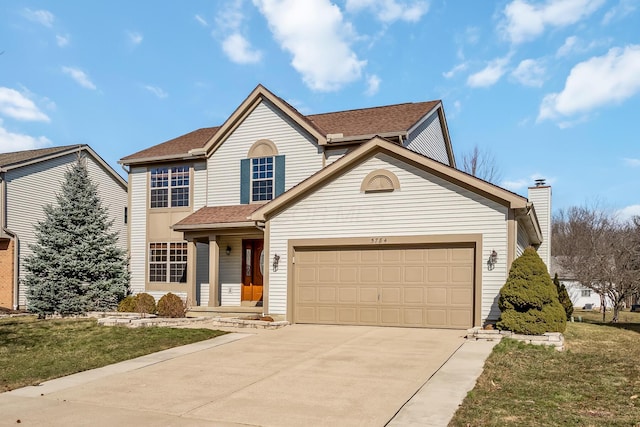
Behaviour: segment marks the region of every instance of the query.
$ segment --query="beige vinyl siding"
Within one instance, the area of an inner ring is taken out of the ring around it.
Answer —
[[[19,289],[19,305],[23,307],[26,303],[26,289],[22,282],[26,274],[24,259],[33,253],[28,245],[36,244],[35,225],[45,218],[43,207],[47,204],[57,204],[56,194],[61,192],[65,173],[73,164],[77,158],[75,153],[20,167],[9,171],[5,175],[7,182],[7,228],[17,234],[19,238],[19,277],[21,283]],[[112,230],[119,233],[119,246],[127,250],[127,229],[124,223],[124,208],[127,203],[127,190],[116,181],[112,174],[103,169],[91,155],[86,154],[88,174],[98,188],[98,194],[114,222]]]
[[[275,253],[281,257],[278,271],[269,273],[269,313],[286,313],[287,303],[287,251],[289,239],[349,237],[372,237],[426,235],[483,234],[481,260],[487,260],[493,249],[501,255],[495,268],[490,272],[483,264],[482,291],[482,319],[499,317],[495,298],[506,277],[505,267],[507,248],[507,208],[414,167],[386,155],[377,155],[338,178],[270,220],[270,263]],[[368,173],[377,169],[385,169],[396,174],[400,182],[400,190],[384,193],[360,193],[361,182]]]
[[[193,198],[193,212],[207,205],[207,175],[206,162],[202,162],[196,162],[193,167],[193,182],[192,186]]]
[[[403,145],[413,151],[420,153],[440,162],[449,165],[449,161],[443,132],[437,111],[434,111],[431,115],[427,117],[417,126],[409,132],[407,140]]]
[[[218,278],[219,282],[219,288],[221,302],[221,306],[240,306],[241,302],[241,286],[242,264],[242,236],[219,236],[218,240],[220,251],[219,274]],[[225,254],[227,246],[232,247],[230,255]]]
[[[517,232],[517,238],[516,257],[519,257],[524,251],[524,249],[530,245],[529,239],[527,234],[524,228],[519,224],[518,223]]]
[[[130,271],[131,275],[130,284],[132,293],[139,293],[145,291],[146,263],[147,243],[146,245],[146,232],[147,226],[146,222],[147,194],[147,169],[143,167],[131,168],[129,175],[129,183],[131,194],[130,219]]]
[[[208,206],[236,205],[240,203],[240,160],[247,158],[248,151],[255,142],[260,139],[269,139],[276,145],[279,155],[285,155],[286,168],[285,175],[285,190],[289,189],[322,167],[322,155],[316,143],[297,125],[267,101],[263,101],[255,108],[208,160],[207,168],[210,172],[208,176]]]

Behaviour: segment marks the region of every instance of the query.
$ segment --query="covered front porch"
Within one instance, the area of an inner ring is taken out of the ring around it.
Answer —
[[[247,218],[259,205],[240,205],[239,206],[205,207],[174,225],[173,230],[182,232],[189,246],[188,251],[186,274],[188,303],[192,314],[259,313],[265,313],[267,309],[267,272],[265,268],[265,239],[263,227]]]

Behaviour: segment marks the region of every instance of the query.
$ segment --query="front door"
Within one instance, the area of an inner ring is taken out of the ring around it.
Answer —
[[[243,276],[242,283],[242,301],[262,302],[263,290],[263,279],[264,257],[263,253],[264,243],[264,239],[244,239],[243,244],[242,271]]]

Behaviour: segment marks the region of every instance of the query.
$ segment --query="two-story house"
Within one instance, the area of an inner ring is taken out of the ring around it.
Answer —
[[[457,170],[441,101],[420,102],[305,116],[259,84],[221,126],[201,129],[125,157],[120,162],[129,168],[131,281],[133,292],[149,292],[157,298],[169,291],[186,297],[193,310],[217,310],[246,308],[299,323],[312,323],[467,328],[498,317],[497,296],[513,259],[528,245],[540,246],[544,234],[531,203],[525,198]]]
[[[61,193],[65,174],[80,156],[84,159],[89,176],[97,186],[97,190],[102,203],[108,210],[109,219],[113,222],[111,230],[118,233],[118,245],[123,249],[127,249],[127,182],[115,171],[89,146],[84,144],[62,146],[0,154],[0,307],[11,308],[25,308],[27,304],[26,295],[26,287],[21,283],[25,276],[24,259],[32,253],[30,246],[37,242],[35,228],[38,222],[45,219],[44,205],[57,203],[56,195]]]

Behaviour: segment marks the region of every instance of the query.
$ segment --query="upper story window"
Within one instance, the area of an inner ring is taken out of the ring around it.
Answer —
[[[247,158],[240,160],[240,204],[267,202],[277,197],[285,191],[285,155],[279,155],[276,145],[272,141],[265,139],[261,139],[254,143],[247,154]]]
[[[274,181],[274,157],[251,158],[252,163],[251,186],[251,201],[267,201],[273,199]]]
[[[188,166],[176,166],[174,167],[162,167],[151,169],[151,177],[150,208],[181,207],[189,207],[190,170]]]

